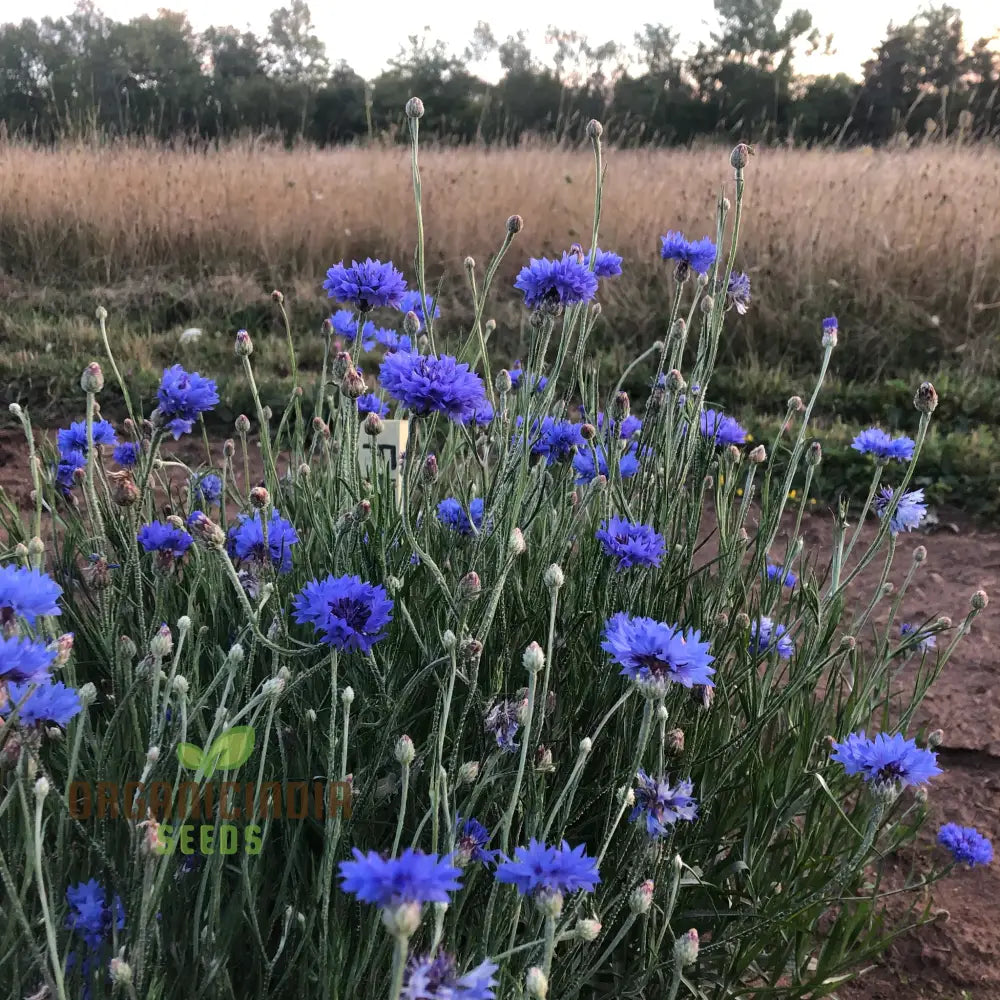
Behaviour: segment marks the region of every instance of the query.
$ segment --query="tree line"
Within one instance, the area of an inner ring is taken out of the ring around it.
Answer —
[[[563,140],[577,138],[590,117],[601,119],[610,138],[625,144],[679,144],[713,136],[760,141],[879,143],[924,131],[982,137],[1000,134],[1000,56],[996,37],[967,41],[959,10],[945,4],[925,8],[903,25],[890,25],[856,80],[844,74],[803,77],[793,71],[794,52],[832,49],[833,36],[821,37],[807,10],[782,14],[782,0],[714,0],[718,26],[691,53],[681,54],[677,32],[665,24],[646,24],[629,45],[593,42],[579,33],[549,28],[545,58],[532,51],[523,32],[500,39],[481,21],[463,51],[455,52],[428,34],[410,37],[375,80],[365,80],[343,59],[335,61],[316,32],[306,0],[274,10],[265,36],[227,26],[196,33],[183,14],[166,11],[120,23],[104,15],[91,0],[79,0],[71,15],[0,25],[0,125],[8,135],[48,143],[79,135],[213,142],[249,134],[322,145],[401,136],[402,107],[409,96],[419,93],[429,111],[422,127],[442,141],[508,143],[536,133]],[[497,83],[486,82],[467,67],[498,60],[501,72]]]

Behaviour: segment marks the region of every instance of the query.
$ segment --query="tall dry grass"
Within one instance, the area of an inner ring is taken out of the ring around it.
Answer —
[[[9,145],[0,148],[0,260],[10,301],[53,302],[61,291],[98,293],[125,308],[148,307],[160,323],[159,301],[172,300],[171,322],[224,308],[237,291],[256,295],[278,284],[317,316],[323,304],[319,284],[326,268],[341,258],[366,254],[392,258],[408,270],[413,251],[414,213],[407,150],[279,150],[238,148],[204,154],[132,147],[41,150]],[[906,151],[761,150],[747,169],[749,189],[741,265],[752,277],[755,301],[751,314],[736,326],[731,349],[766,360],[811,356],[817,317],[833,312],[840,314],[846,347],[860,375],[972,356],[977,366],[995,368],[1000,318],[1000,153],[993,147],[930,147]],[[519,212],[526,221],[503,274],[504,285],[526,258],[558,251],[589,237],[593,165],[589,152],[538,148],[511,150],[428,150],[421,155],[430,271],[447,299],[462,302],[462,261],[468,253],[483,261],[500,242],[506,216]],[[723,149],[608,152],[601,245],[624,254],[627,274],[609,293],[614,337],[647,336],[662,313],[668,283],[656,256],[659,235],[671,227],[702,237],[713,211]]]

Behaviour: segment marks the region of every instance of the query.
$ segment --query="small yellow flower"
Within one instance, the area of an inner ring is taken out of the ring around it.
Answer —
[[[788,499],[795,500],[797,497],[797,491],[795,490],[791,490],[788,495]]]
[[[748,442],[752,442],[754,439],[753,435],[748,433],[745,440]]]
[[[817,503],[817,499],[815,498],[810,498],[809,502],[811,506],[812,505],[816,505]]]
[[[737,488],[736,492],[737,496],[742,496],[743,494],[743,489],[741,488]]]
[[[720,486],[725,484],[725,480],[724,476],[720,475],[718,480],[720,485]]]

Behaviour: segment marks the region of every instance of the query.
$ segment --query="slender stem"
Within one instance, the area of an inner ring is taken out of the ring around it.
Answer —
[[[62,963],[60,962],[53,921],[49,909],[42,865],[42,816],[44,804],[44,796],[36,795],[34,826],[34,864],[40,902],[45,928],[47,943],[56,983],[59,1000],[66,1000]]]
[[[511,796],[503,818],[502,829],[502,849],[505,855],[508,850],[510,830],[520,793],[531,736],[534,705],[536,695],[538,671],[530,671],[527,699],[528,704],[517,774]]]
[[[402,988],[406,964],[408,939],[401,935],[395,935],[394,943],[391,978],[388,996],[390,1000],[399,1000]]]
[[[410,773],[410,763],[401,764],[402,778],[401,796],[393,845],[390,857],[395,858],[400,844],[406,811],[408,796]]]

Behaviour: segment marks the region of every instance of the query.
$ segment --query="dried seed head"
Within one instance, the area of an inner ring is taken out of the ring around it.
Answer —
[[[131,470],[125,469],[118,471],[108,472],[107,477],[111,485],[110,491],[112,500],[116,505],[125,508],[133,506],[140,499],[140,491],[134,480]]]

